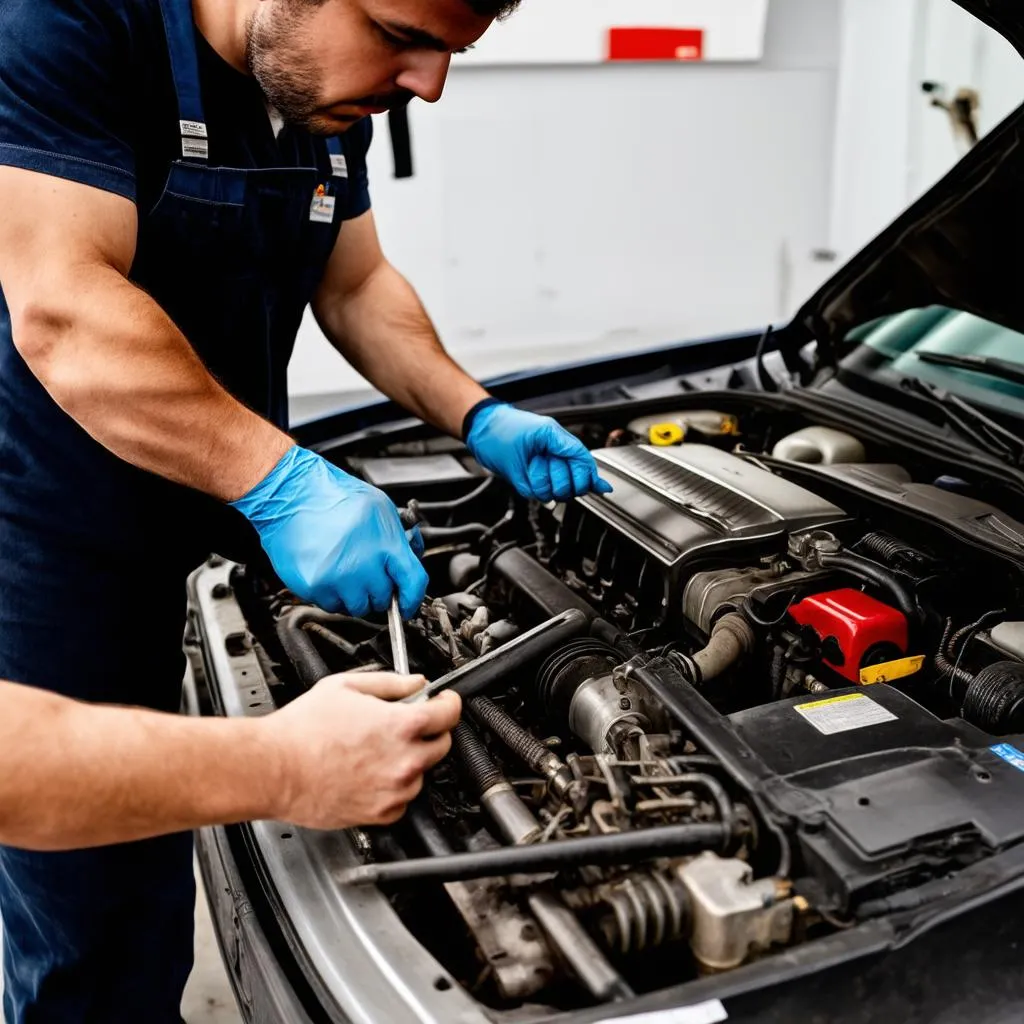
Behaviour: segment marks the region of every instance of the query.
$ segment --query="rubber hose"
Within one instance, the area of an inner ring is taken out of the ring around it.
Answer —
[[[1024,708],[1024,665],[1010,660],[993,664],[981,670],[970,685],[964,698],[962,717],[973,724],[997,735],[1002,735],[1017,731],[1024,726],[1021,715]]]
[[[415,502],[415,508],[419,511],[424,513],[435,512],[448,512],[469,504],[482,495],[497,481],[497,477],[490,475],[476,488],[461,497],[450,501],[430,502]]]
[[[692,656],[702,681],[707,682],[719,676],[739,661],[742,656],[752,650],[756,641],[752,628],[743,616],[737,613],[728,613],[715,623],[708,644]]]
[[[472,541],[484,535],[490,528],[481,523],[470,523],[455,527],[437,527],[421,524],[419,528],[425,545],[449,544]]]
[[[899,609],[912,625],[920,625],[921,617],[913,596],[889,570],[875,562],[848,552],[834,554],[822,553],[818,555],[818,563],[821,568],[842,570],[874,584],[885,590],[891,595]]]
[[[465,721],[458,723],[452,733],[453,746],[459,759],[479,792],[483,793],[500,783],[504,782],[504,777],[479,737]]]
[[[331,673],[327,664],[316,648],[310,635],[302,627],[307,621],[325,625],[329,622],[348,621],[344,616],[335,616],[309,605],[293,607],[278,619],[275,628],[279,640],[301,683],[308,689]]]
[[[916,549],[893,537],[881,532],[876,532],[865,535],[856,546],[868,557],[882,563],[890,568],[912,572],[917,571],[926,571],[931,559]]]

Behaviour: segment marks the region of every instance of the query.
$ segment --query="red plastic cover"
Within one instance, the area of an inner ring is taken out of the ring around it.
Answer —
[[[824,642],[833,637],[843,657],[834,660],[826,655],[826,661],[841,675],[855,683],[860,681],[860,670],[866,663],[869,653],[880,645],[887,645],[890,652],[894,646],[899,652],[893,652],[892,658],[906,654],[908,645],[908,623],[902,612],[866,594],[854,589],[841,589],[808,597],[791,607],[790,614],[800,624],[812,628]]]

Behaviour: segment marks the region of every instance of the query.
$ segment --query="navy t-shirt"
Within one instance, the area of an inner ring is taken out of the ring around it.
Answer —
[[[162,194],[171,162],[180,157],[179,118],[159,0],[0,0],[0,162],[95,186],[133,200],[141,212],[149,210]],[[287,127],[275,138],[262,93],[254,79],[235,70],[196,31],[197,52],[210,149],[209,165],[248,168],[301,166],[300,130]],[[370,209],[365,158],[373,130],[369,119],[361,120],[346,133],[349,179],[348,200],[339,216],[348,220]]]

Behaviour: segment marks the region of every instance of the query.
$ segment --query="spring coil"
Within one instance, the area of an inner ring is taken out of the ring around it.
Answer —
[[[452,733],[453,746],[460,761],[480,793],[485,793],[493,786],[504,781],[503,775],[479,737],[467,723],[463,721],[456,726]]]
[[[635,872],[602,888],[596,895],[594,906],[598,926],[610,950],[622,955],[637,953],[679,940],[688,935],[690,924],[690,906],[688,894],[680,882],[660,872]]]
[[[469,709],[478,722],[497,737],[521,760],[535,770],[542,771],[546,760],[550,757],[550,750],[523,728],[509,715],[488,698],[478,697],[469,701]]]

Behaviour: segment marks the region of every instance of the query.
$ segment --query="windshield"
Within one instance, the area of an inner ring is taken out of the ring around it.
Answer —
[[[898,387],[899,378],[914,377],[950,391],[974,403],[1024,417],[1024,386],[978,371],[931,364],[919,358],[922,353],[956,356],[986,357],[1004,360],[1024,367],[1024,335],[968,313],[937,306],[912,310],[875,321],[856,329],[848,335],[847,342],[857,345],[841,362],[840,369]]]

